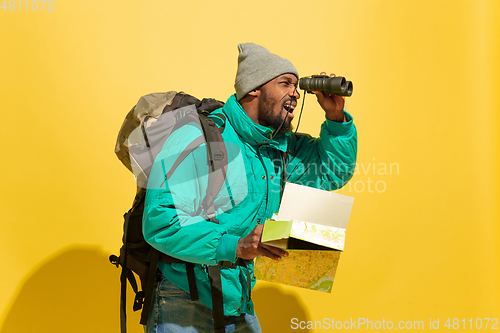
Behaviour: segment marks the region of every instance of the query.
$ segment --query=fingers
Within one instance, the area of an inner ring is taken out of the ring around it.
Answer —
[[[254,235],[258,236],[260,241],[260,239],[263,231],[264,225],[265,224],[260,224],[256,226],[253,231]]]
[[[325,96],[325,94],[323,92],[319,91],[312,91],[315,95],[317,99],[317,101],[321,104]]]
[[[251,237],[252,246],[256,251],[260,245],[263,229],[264,225],[257,225],[248,237]]]
[[[270,252],[277,255],[282,256],[288,256],[288,252],[280,248],[269,245],[263,244],[260,245]]]
[[[333,72],[332,74],[331,72],[330,77],[336,77],[336,76]],[[320,75],[327,75],[326,72],[321,72]]]
[[[236,251],[236,255],[240,258],[250,260],[256,257],[259,253],[260,247],[260,243],[262,235],[264,225],[257,225],[252,232],[245,237],[238,240]]]
[[[274,260],[280,260],[281,258],[281,257],[273,253],[262,247],[260,247],[259,250],[259,255],[267,257]]]
[[[282,256],[283,257],[287,257],[289,255],[287,251],[281,249],[273,246],[262,244],[261,245],[262,253],[260,254],[275,260],[280,260]]]
[[[240,238],[238,242],[237,247],[236,253],[239,258],[250,260],[254,258],[258,255],[266,256],[274,260],[279,260],[283,257],[287,257],[289,253],[281,249],[273,246],[267,245],[261,243],[261,239],[264,225],[257,225],[251,233],[244,238]]]

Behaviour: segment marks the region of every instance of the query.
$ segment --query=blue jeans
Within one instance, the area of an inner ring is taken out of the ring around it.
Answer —
[[[192,302],[189,294],[174,285],[163,276],[161,280],[157,285],[155,292],[156,296],[147,326],[144,326],[145,333],[206,333],[213,332],[213,319],[212,310],[199,301]],[[227,316],[226,332],[251,333],[261,333],[261,328],[256,316],[245,314],[239,316]]]

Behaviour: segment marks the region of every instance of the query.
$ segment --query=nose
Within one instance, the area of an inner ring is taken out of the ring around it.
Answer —
[[[297,89],[297,87],[294,87],[292,91],[292,92],[291,96],[289,93],[290,96],[296,98],[294,99],[298,99],[300,98],[300,94]]]

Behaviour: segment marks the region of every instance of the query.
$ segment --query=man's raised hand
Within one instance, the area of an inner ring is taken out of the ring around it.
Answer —
[[[317,98],[318,102],[325,112],[327,118],[333,121],[340,122],[344,122],[346,121],[344,113],[345,98],[341,96],[326,94],[322,92],[318,91],[313,91]],[[326,75],[326,73],[322,71],[321,75]],[[330,77],[335,77],[335,74],[331,74]]]

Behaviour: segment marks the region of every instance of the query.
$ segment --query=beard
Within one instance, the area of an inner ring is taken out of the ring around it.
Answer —
[[[291,118],[287,118],[288,112],[284,108],[284,104],[289,101],[292,102],[293,99],[289,98],[280,101],[267,94],[265,90],[262,90],[262,103],[260,108],[263,112],[264,115],[263,120],[271,127],[275,130],[278,130],[277,134],[284,134],[293,131],[293,126],[291,123]],[[280,105],[280,111],[278,114],[274,114],[274,112],[276,105]]]

